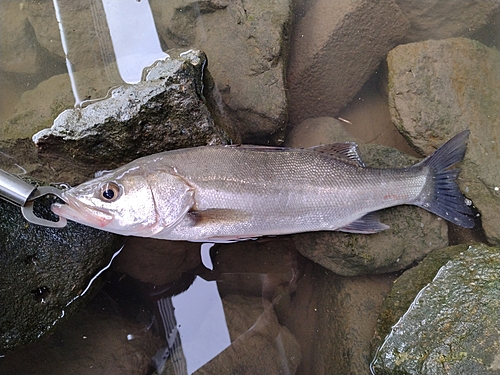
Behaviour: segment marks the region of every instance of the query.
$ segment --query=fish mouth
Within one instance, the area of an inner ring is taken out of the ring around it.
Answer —
[[[102,228],[109,224],[113,220],[113,216],[103,211],[96,208],[90,207],[68,196],[63,193],[65,204],[59,203],[54,203],[50,206],[53,213],[59,216],[75,222],[97,228]]]

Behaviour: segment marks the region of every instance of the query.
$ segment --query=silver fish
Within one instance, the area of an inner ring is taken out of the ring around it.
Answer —
[[[470,228],[474,226],[473,215],[455,181],[460,170],[450,168],[464,158],[469,131],[465,131],[457,135],[428,157],[414,166],[398,169],[377,169],[364,167],[353,142],[302,149],[254,146],[210,146],[170,151],[143,157],[106,174],[66,191],[62,194],[66,204],[54,204],[51,209],[58,215],[83,224],[118,234],[176,240],[201,241],[229,241],[263,236],[325,230],[335,230],[358,233],[375,233],[389,227],[380,223],[374,211],[393,206],[406,204],[419,206],[460,226]]]

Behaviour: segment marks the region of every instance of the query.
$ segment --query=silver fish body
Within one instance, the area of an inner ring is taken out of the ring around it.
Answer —
[[[422,207],[464,227],[474,226],[471,212],[455,182],[458,171],[448,169],[463,158],[468,132],[462,132],[428,158],[414,166],[401,169],[375,169],[362,167],[354,144],[342,144],[306,149],[272,148],[253,146],[210,146],[170,151],[141,158],[98,178],[66,191],[63,195],[67,204],[55,204],[52,209],[56,214],[78,222],[120,234],[176,240],[203,241],[221,241],[322,230],[339,230],[362,233],[373,233],[387,228],[371,212],[397,205],[410,204]]]

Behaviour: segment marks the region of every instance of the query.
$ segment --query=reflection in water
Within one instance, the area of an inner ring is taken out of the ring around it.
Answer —
[[[175,315],[187,364],[187,369],[188,375],[192,373],[216,356],[231,344],[221,299],[218,292],[216,282],[210,281],[206,281],[199,277],[197,277],[189,289],[184,293],[172,297],[172,301],[175,311]]]
[[[102,71],[102,76],[107,78],[109,87],[127,83],[136,83],[141,80],[143,69],[159,59],[169,56],[162,51],[150,7],[148,1],[124,0],[118,2],[110,0],[86,0],[78,7],[70,0],[53,0],[55,15],[57,20],[68,73],[75,100],[75,105],[79,106],[87,99],[82,96],[82,92],[88,91],[88,84],[79,73],[88,67],[88,55],[94,55],[93,68]],[[75,9],[87,14],[85,15],[94,22],[75,22]],[[94,40],[99,45],[94,47],[90,40]]]
[[[184,374],[188,371],[185,357],[181,345],[179,332],[171,297],[165,297],[160,299],[156,302],[157,322],[160,335],[166,340],[166,347],[159,349],[152,359],[152,363],[155,369],[158,373],[162,373],[164,371],[167,360],[172,359],[175,374]]]
[[[156,60],[163,59],[169,55],[162,51],[153,18],[150,6],[148,1],[122,0],[118,2],[113,0],[103,0],[103,5],[108,26],[119,71],[122,78],[126,83],[136,83],[141,80],[143,68],[153,64]]]

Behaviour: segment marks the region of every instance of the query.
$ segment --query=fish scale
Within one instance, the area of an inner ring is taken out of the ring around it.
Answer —
[[[336,144],[304,149],[252,146],[210,146],[170,151],[141,158],[100,177],[64,192],[63,197],[67,204],[54,204],[53,211],[58,215],[98,228],[121,234],[177,240],[202,241],[222,241],[321,230],[339,230],[358,233],[374,233],[387,228],[373,212],[385,208],[403,204],[417,205],[461,226],[470,227],[474,225],[472,214],[456,184],[458,170],[449,168],[460,161],[464,156],[468,132],[462,132],[449,141],[433,154],[414,166],[398,169],[364,168],[354,144]]]
[[[229,238],[232,232],[251,237],[263,235],[292,233],[315,230],[334,230],[344,226],[370,212],[399,204],[408,203],[417,198],[425,184],[429,171],[425,168],[416,168],[403,172],[399,170],[361,168],[312,151],[294,150],[272,152],[255,150],[249,157],[247,149],[234,149],[223,147],[209,147],[190,150],[181,154],[189,163],[184,162],[177,170],[195,189],[195,199],[198,210],[233,209],[251,216],[240,220],[236,214],[233,221],[228,220],[223,227],[216,220],[204,225],[194,225],[189,216],[172,231],[157,236],[173,239],[206,238]],[[202,161],[220,173],[204,175],[197,166]],[[162,163],[177,165],[182,161],[172,154],[166,154]],[[234,170],[231,184],[224,176]]]

